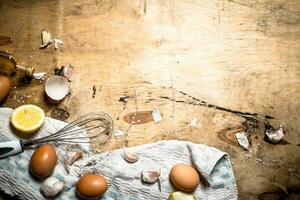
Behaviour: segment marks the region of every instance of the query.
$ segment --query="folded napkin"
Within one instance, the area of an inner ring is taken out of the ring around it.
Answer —
[[[125,150],[139,154],[139,160],[134,163],[127,163],[122,156],[123,150],[120,149],[108,152],[91,153],[89,146],[76,145],[74,146],[58,145],[54,144],[58,153],[59,159],[56,167],[52,175],[65,182],[64,189],[56,199],[66,200],[67,199],[76,199],[75,190],[75,185],[81,174],[88,172],[93,172],[102,175],[107,179],[109,186],[107,191],[100,200],[153,200],[168,199],[169,195],[173,190],[169,180],[169,172],[173,165],[180,163],[186,163],[193,164],[200,173],[202,182],[198,187],[194,193],[197,199],[201,200],[205,199],[218,200],[233,200],[238,199],[238,195],[236,183],[229,158],[227,154],[214,148],[199,144],[189,142],[173,141],[164,141],[128,148]],[[28,165],[31,156],[35,148],[27,149],[22,153],[6,158],[0,160],[0,189],[9,194],[25,200],[36,200],[44,199],[40,192],[40,182],[32,178],[29,172]],[[0,142],[16,139],[16,137],[9,127],[9,120],[12,110],[7,108],[0,108]],[[78,149],[86,153],[84,157],[74,163],[70,170],[69,175],[65,170],[63,164],[63,159],[66,154],[66,150]],[[141,171],[146,169],[153,169],[161,172],[160,180],[161,186],[161,191],[159,191],[158,183],[150,184],[145,184],[141,182]],[[44,125],[36,136],[40,137],[52,133],[67,124],[51,118],[46,118]]]

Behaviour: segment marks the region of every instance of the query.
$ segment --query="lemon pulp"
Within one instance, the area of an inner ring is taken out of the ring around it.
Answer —
[[[179,191],[171,193],[170,198],[169,196],[169,200],[196,200],[196,199],[193,194],[190,194]]]
[[[26,133],[32,133],[38,130],[42,125],[44,121],[45,115],[43,110],[37,106],[29,104],[30,105],[24,105],[17,108],[14,111],[11,118],[11,122],[14,127],[15,128],[21,132]]]

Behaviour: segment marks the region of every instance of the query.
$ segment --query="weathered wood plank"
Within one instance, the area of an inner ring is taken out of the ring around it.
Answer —
[[[135,96],[138,110],[147,110],[158,107],[163,114],[163,119],[159,124],[149,123],[130,127],[127,138],[112,138],[104,147],[94,144],[95,148],[106,150],[122,147],[127,139],[129,146],[165,139],[182,139],[214,146],[230,154],[238,184],[241,199],[257,199],[258,195],[271,195],[263,192],[281,191],[280,195],[286,195],[281,188],[285,188],[291,197],[299,192],[299,169],[300,161],[299,152],[300,76],[300,3],[296,0],[257,0],[245,1],[235,0],[171,1],[153,0],[117,1],[113,0],[63,1],[0,1],[0,26],[1,34],[14,37],[14,43],[0,48],[15,55],[20,63],[37,66],[39,70],[52,73],[54,68],[69,63],[75,66],[75,73],[71,85],[72,93],[62,107],[70,113],[69,121],[89,111],[104,110],[112,115],[115,120],[117,129],[127,131],[129,124],[123,120],[123,116],[136,110]],[[54,107],[45,104],[42,84],[34,81],[25,87],[16,80],[14,89],[3,106],[15,107],[23,103],[34,103],[40,105],[50,115]],[[285,144],[272,145],[264,142],[263,126],[268,122],[275,126],[283,122],[286,131]],[[39,50],[41,29],[47,29],[55,37],[63,39],[65,45],[59,50],[55,51],[51,48]],[[234,134],[242,130],[251,131],[252,146],[249,152],[244,151],[237,145]],[[190,128],[189,123],[194,116],[198,119],[198,128]],[[118,100],[124,96],[128,96],[125,110],[124,103]],[[96,86],[96,96],[92,98],[93,86]]]

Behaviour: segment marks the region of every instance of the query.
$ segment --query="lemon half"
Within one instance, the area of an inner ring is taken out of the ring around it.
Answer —
[[[170,197],[169,195],[169,200],[196,200],[196,199],[193,194],[190,194],[179,191],[171,193]]]
[[[11,124],[12,124],[14,128],[23,133],[33,133],[37,131],[42,125],[44,121],[45,117],[45,113],[44,112],[40,107],[34,105],[28,104],[29,105],[24,105],[19,107],[15,109],[11,117]]]

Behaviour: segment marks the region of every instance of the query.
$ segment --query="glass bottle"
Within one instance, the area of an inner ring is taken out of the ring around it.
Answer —
[[[10,76],[11,75],[15,72],[17,71],[21,71],[25,74],[23,75],[26,76],[32,77],[34,73],[35,68],[29,66],[25,67],[19,65],[18,66],[16,61],[14,58],[11,54],[1,51],[0,52],[0,73],[6,75]]]

